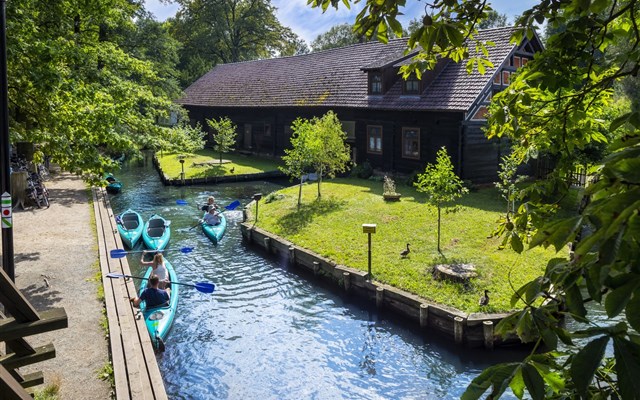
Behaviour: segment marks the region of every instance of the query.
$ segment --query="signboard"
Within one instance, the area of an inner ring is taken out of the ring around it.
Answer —
[[[363,231],[363,233],[375,233],[376,231],[376,224],[364,224],[362,225]]]
[[[10,193],[4,192],[1,197],[1,225],[3,229],[12,228],[12,201]]]

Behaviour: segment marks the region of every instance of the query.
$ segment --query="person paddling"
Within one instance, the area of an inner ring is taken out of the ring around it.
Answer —
[[[206,224],[214,226],[220,224],[221,220],[219,213],[220,212],[217,212],[215,207],[210,207],[208,213],[204,215],[203,220]]]
[[[146,301],[146,307],[150,308],[168,305],[170,297],[170,293],[168,290],[158,289],[159,279],[157,275],[152,274],[149,279],[149,286],[138,296],[129,299],[134,307],[139,307],[142,301]]]
[[[207,203],[201,207],[201,211],[203,211],[208,212],[209,210],[212,206],[217,209],[218,208],[219,208],[216,202],[215,201],[215,197],[213,196],[209,196],[207,200]]]

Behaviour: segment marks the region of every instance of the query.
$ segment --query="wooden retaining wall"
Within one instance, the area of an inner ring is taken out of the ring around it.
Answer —
[[[252,223],[245,222],[241,224],[242,238],[250,244],[261,248],[266,252],[274,256],[287,261],[291,266],[305,270],[319,278],[336,284],[340,290],[358,296],[375,303],[378,308],[388,310],[415,322],[423,329],[437,332],[453,339],[456,343],[474,348],[481,347],[491,349],[495,346],[520,344],[516,336],[504,339],[494,334],[494,325],[510,314],[493,314],[477,313],[467,314],[453,308],[431,302],[400,289],[369,280],[366,272],[338,264],[307,249],[301,248],[286,240],[257,227]]]
[[[208,184],[215,184],[263,180],[276,179],[286,177],[286,175],[279,171],[270,171],[261,173],[228,175],[222,176],[214,176],[199,178],[179,179],[172,179],[165,175],[160,166],[156,156],[154,154],[153,159],[153,163],[163,184],[167,186],[182,186]]]

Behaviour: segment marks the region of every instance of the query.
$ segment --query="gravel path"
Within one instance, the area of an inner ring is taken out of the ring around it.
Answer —
[[[42,370],[45,375],[45,384],[58,381],[60,385],[60,398],[65,399],[109,399],[111,390],[108,383],[99,379],[98,372],[108,361],[108,342],[100,325],[103,307],[97,298],[98,283],[92,280],[98,271],[97,244],[93,218],[93,209],[89,204],[90,193],[85,183],[78,176],[62,173],[45,182],[50,194],[51,205],[49,209],[28,209],[24,211],[18,207],[13,212],[16,284],[37,310],[59,307],[64,307],[68,316],[68,328],[26,338],[33,347],[53,341],[56,351],[56,358],[30,366],[28,370]]]

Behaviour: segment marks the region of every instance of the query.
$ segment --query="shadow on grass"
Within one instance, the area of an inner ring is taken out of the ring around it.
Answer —
[[[314,200],[312,203],[303,204],[295,211],[285,215],[278,221],[284,235],[290,235],[295,234],[304,229],[317,216],[327,214],[327,213],[339,211],[347,205],[346,201],[333,198],[323,198]]]

